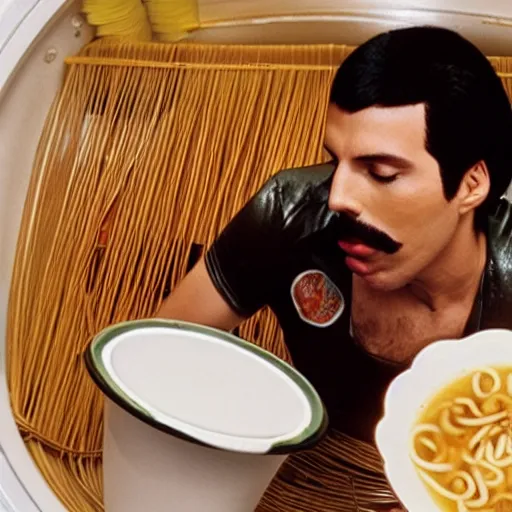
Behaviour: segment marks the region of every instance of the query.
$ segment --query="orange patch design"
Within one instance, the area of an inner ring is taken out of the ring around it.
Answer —
[[[327,327],[336,321],[344,310],[345,304],[344,298],[336,285],[322,272],[318,270],[309,270],[298,275],[293,282],[291,289],[292,298],[296,308],[301,318],[306,322],[319,327]]]

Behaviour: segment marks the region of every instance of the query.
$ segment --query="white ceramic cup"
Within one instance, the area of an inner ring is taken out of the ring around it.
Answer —
[[[105,395],[104,440],[104,499],[106,512],[139,512],[143,510],[154,512],[248,512],[254,510],[275,474],[289,453],[314,445],[326,431],[327,418],[323,404],[310,383],[291,367],[271,354],[228,333],[188,323],[159,320],[147,320],[118,324],[102,332],[93,340],[85,355],[88,371]]]

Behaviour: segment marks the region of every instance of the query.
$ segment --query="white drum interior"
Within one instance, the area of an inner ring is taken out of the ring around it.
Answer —
[[[144,328],[125,333],[109,342],[105,347],[102,354],[103,363],[114,381],[128,396],[161,422],[189,431],[196,428],[220,434],[244,438],[265,438],[290,437],[302,431],[311,421],[312,413],[307,398],[299,387],[287,374],[259,355],[240,346],[210,335],[178,329],[162,328]]]
[[[93,30],[85,22],[76,35],[76,23],[81,7],[80,0],[0,0],[0,141],[0,230],[2,242],[0,246],[0,495],[5,490],[10,509],[26,512],[41,510],[45,512],[64,512],[65,508],[49,489],[25,447],[17,429],[10,406],[5,367],[7,305],[18,230],[35,151],[41,128],[50,105],[61,83],[64,68],[63,57],[74,54],[92,38]],[[286,1],[277,6],[269,0],[260,3],[225,0],[208,0],[201,3],[202,16],[205,22],[226,18],[230,21],[192,33],[193,40],[209,42],[263,43],[298,43],[335,42],[356,44],[377,32],[399,25],[427,23],[441,24],[461,31],[479,45],[489,55],[503,55],[512,53],[511,22],[511,3],[507,1],[454,0],[444,4],[430,0],[404,0],[398,4],[387,0],[331,0],[294,2]],[[255,21],[251,18],[256,15],[262,15]],[[269,16],[275,12],[282,16]]]

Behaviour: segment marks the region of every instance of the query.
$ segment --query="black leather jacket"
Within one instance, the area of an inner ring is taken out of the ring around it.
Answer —
[[[381,416],[384,393],[392,379],[407,367],[371,355],[352,338],[350,331],[351,273],[344,264],[344,256],[337,244],[342,227],[336,214],[328,209],[328,197],[334,166],[328,163],[304,168],[281,171],[268,181],[226,227],[206,255],[207,268],[215,286],[234,310],[247,318],[265,305],[269,305],[278,318],[295,365],[315,386],[327,405],[331,427],[360,440],[372,442],[375,426]],[[480,289],[468,321],[465,334],[488,328],[512,328],[512,223],[510,203],[503,199],[495,215],[489,218],[488,233],[488,258]],[[314,286],[321,295],[314,297],[310,292]],[[303,287],[297,294],[297,282]]]

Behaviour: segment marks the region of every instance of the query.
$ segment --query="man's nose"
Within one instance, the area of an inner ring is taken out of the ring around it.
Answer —
[[[334,173],[329,196],[329,208],[334,211],[344,212],[357,217],[362,213],[362,205],[358,197],[361,193],[361,184],[356,172],[347,165],[340,163]]]

